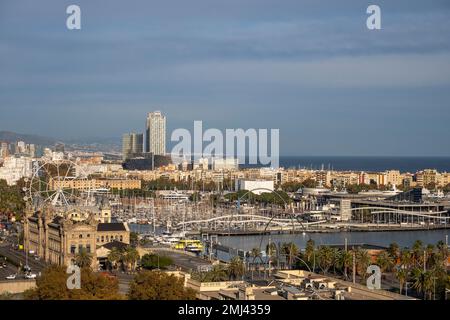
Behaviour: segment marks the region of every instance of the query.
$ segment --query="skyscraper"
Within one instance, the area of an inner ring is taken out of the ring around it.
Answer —
[[[142,155],[143,151],[143,134],[129,133],[123,135],[122,144],[123,161],[124,160],[126,160],[130,158]]]
[[[166,118],[160,111],[156,111],[148,114],[147,120],[146,131],[146,152],[149,152],[155,155],[165,155],[166,151]]]

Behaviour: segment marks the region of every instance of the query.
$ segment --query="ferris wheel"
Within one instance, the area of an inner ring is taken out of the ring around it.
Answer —
[[[24,199],[28,201],[35,207],[42,207],[47,205],[51,205],[57,207],[63,207],[79,203],[87,199],[90,195],[90,185],[86,175],[76,163],[68,160],[46,160],[34,168],[31,179],[26,179],[28,186],[23,189],[28,194]]]

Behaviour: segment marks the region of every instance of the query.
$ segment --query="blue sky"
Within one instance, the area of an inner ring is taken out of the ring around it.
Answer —
[[[258,0],[120,1],[2,0],[0,4],[0,129],[63,138],[119,137],[126,131],[144,131],[146,112],[161,110],[167,115],[169,132],[176,128],[193,129],[193,120],[203,120],[205,128],[279,128],[282,155],[450,155],[450,1],[340,1]],[[77,3],[82,9],[82,31],[66,30],[66,6]],[[366,27],[366,9],[369,4],[378,4],[382,11],[382,31],[369,31]]]

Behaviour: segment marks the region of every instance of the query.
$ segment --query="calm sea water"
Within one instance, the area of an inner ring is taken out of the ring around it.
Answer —
[[[450,157],[361,157],[339,156],[282,156],[280,159],[280,167],[291,168],[293,167],[300,168],[322,169],[322,165],[324,169],[365,171],[382,171],[392,169],[397,169],[403,172],[414,172],[425,169],[435,169],[442,172],[446,171],[450,172]],[[240,167],[250,167],[244,165]]]
[[[244,250],[250,250],[261,245],[261,249],[265,250],[266,246],[270,241],[276,243],[293,242],[300,248],[304,248],[307,241],[311,238],[318,245],[345,244],[345,238],[349,244],[368,244],[388,247],[391,243],[395,242],[402,247],[411,247],[416,240],[421,240],[425,245],[430,244],[435,244],[439,241],[446,241],[446,236],[450,235],[450,229],[443,229],[441,230],[406,231],[368,232],[344,232],[322,233],[292,234],[268,235],[236,236],[223,236],[218,238],[221,244],[234,248]],[[144,225],[130,224],[130,230],[139,233],[145,233],[152,232],[153,229],[151,225]],[[158,228],[157,233],[163,230]]]
[[[391,243],[395,242],[402,247],[411,247],[416,240],[421,240],[425,245],[430,244],[435,244],[439,241],[446,242],[446,238],[450,233],[449,229],[443,230],[406,231],[370,232],[347,232],[325,233],[308,233],[304,235],[300,234],[265,235],[259,236],[240,236],[220,237],[219,240],[222,244],[233,248],[245,250],[250,250],[255,247],[259,248],[262,242],[261,250],[265,250],[266,246],[270,241],[275,243],[294,242],[300,248],[305,248],[307,240],[312,239],[316,245],[344,245],[347,238],[347,244],[368,244],[388,247]]]

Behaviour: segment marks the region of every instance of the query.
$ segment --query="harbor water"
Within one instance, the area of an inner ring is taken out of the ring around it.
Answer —
[[[316,245],[344,245],[346,238],[348,244],[367,244],[387,247],[393,242],[397,243],[400,247],[411,247],[415,240],[421,240],[425,245],[430,244],[435,244],[439,241],[446,242],[446,238],[450,233],[450,229],[441,229],[439,230],[389,231],[377,232],[373,231],[355,232],[331,232],[327,233],[283,234],[261,235],[229,236],[220,236],[219,241],[222,245],[247,251],[253,248],[259,248],[261,243],[261,250],[265,250],[269,241],[274,243],[293,242],[301,249],[305,248],[306,242],[310,239],[314,241]],[[134,232],[143,233],[152,233],[154,228],[150,225],[144,225],[130,224],[130,230]],[[163,230],[157,227],[157,232]]]

